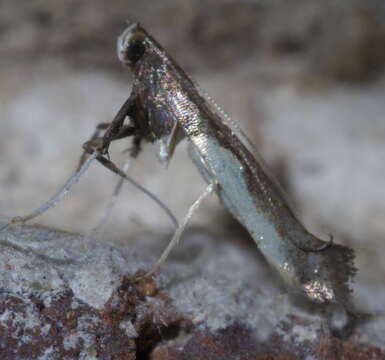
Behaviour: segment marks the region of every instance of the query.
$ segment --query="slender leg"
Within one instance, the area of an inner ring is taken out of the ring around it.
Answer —
[[[109,128],[110,123],[104,123],[97,125],[96,129],[91,137],[82,147],[87,146],[87,149],[93,148],[96,151],[100,152],[103,147],[103,137],[100,136],[101,131]],[[131,136],[135,134],[135,128],[131,125],[125,125],[121,127],[119,132],[115,136],[115,137],[110,139],[110,142]],[[90,152],[88,151],[83,151],[77,169],[79,169],[87,158]],[[108,152],[107,155],[108,157]]]
[[[113,193],[98,222],[91,230],[87,236],[87,238],[91,238],[95,236],[101,229],[107,221],[118,198],[123,186],[125,178],[119,177],[119,179],[115,186]],[[127,173],[131,163],[131,159],[129,158],[124,165],[122,169],[123,173]]]
[[[141,185],[137,182],[128,176],[110,160],[103,156],[99,154],[96,155],[96,160],[108,169],[123,178],[141,191],[149,197],[168,215],[170,219],[173,223],[175,227],[178,227],[178,222],[176,218],[170,209],[155,195]],[[93,153],[96,151],[92,148],[88,148],[84,143],[84,148],[88,153]]]
[[[119,177],[119,179],[115,186],[113,193],[98,222],[92,229],[89,233],[87,237],[93,237],[104,225],[107,221],[109,217],[123,187],[124,181],[125,180],[123,177]],[[141,144],[142,138],[136,135],[133,140],[133,146],[128,150],[130,153],[130,157],[128,158],[123,166],[122,170],[126,175],[131,163],[131,158],[136,158],[141,150]],[[131,129],[127,127],[126,130],[122,128],[121,133],[116,137],[119,138],[129,136],[131,135]],[[88,152],[84,151],[85,155]]]
[[[89,141],[85,142],[83,145],[83,150],[84,148],[86,154],[90,154],[92,151],[96,151],[100,154],[105,155],[109,158],[108,152],[104,154],[103,150],[104,136],[103,137],[97,136],[92,136]],[[114,137],[109,139],[109,143],[110,142],[128,137],[132,136],[135,134],[136,130],[132,125],[125,125],[120,128],[120,130]],[[83,153],[82,157],[82,159],[84,155]],[[97,132],[96,130],[95,135]]]
[[[134,136],[133,145],[131,152],[131,157],[136,157],[141,149],[142,136],[137,133],[137,129],[134,124],[123,125],[125,119],[128,116],[134,115],[132,98],[129,98],[123,105],[115,117],[113,121],[109,124],[103,137],[98,137],[99,133],[95,135],[87,142],[83,144],[83,149],[89,154],[96,152],[97,154],[96,159],[104,166],[118,175],[123,179],[129,182],[143,192],[161,207],[166,213],[177,228],[178,224],[178,221],[169,208],[159,199],[153,194],[129,177],[110,160],[108,154],[108,148],[111,142],[120,139],[132,136]],[[120,191],[121,185],[119,182],[117,185],[115,194]]]
[[[181,236],[187,225],[189,221],[198,209],[204,199],[213,193],[216,189],[218,185],[215,183],[210,183],[205,190],[193,204],[189,209],[185,217],[176,230],[171,240],[156,263],[153,268],[144,275],[144,277],[150,277],[163,265],[172,249],[179,243]]]
[[[88,142],[92,142],[96,140],[95,139],[99,138],[100,136],[101,131],[106,130],[110,125],[110,123],[101,123],[97,125],[95,130],[93,134],[89,140],[88,141]],[[78,171],[89,156],[89,155],[90,154],[85,151],[83,151],[83,152],[79,160],[79,162],[76,171]]]
[[[0,230],[1,231],[8,227],[9,225],[28,221],[42,214],[48,210],[53,207],[70,191],[71,187],[77,183],[81,177],[89,167],[94,159],[97,158],[97,154],[93,151],[90,156],[82,165],[79,170],[74,173],[66,182],[57,193],[53,196],[46,202],[28,214],[24,216],[19,216],[12,218],[10,222],[3,226]]]
[[[101,153],[108,155],[108,149],[110,142],[119,138],[127,137],[134,134],[134,127],[130,125],[123,126],[124,121],[132,112],[132,106],[133,102],[131,97],[129,97],[120,109],[111,123],[103,123],[99,124],[89,142],[88,142],[83,146],[85,150],[80,160],[75,174],[71,176],[59,191],[49,200],[25,216],[20,216],[12,218],[7,224],[0,228],[0,231],[15,223],[25,222],[38,216],[57,204],[69,191],[72,186],[78,182],[80,178],[88,168],[93,160],[97,158],[100,163]],[[145,193],[152,196],[159,205],[160,200],[150,193],[142,188]],[[99,137],[101,130],[107,130],[102,139]],[[177,221],[168,208],[164,205],[167,210],[166,212],[171,214],[172,220]],[[135,182],[127,177],[124,177],[133,183]],[[137,184],[137,188],[141,185]]]
[[[129,97],[122,106],[114,118],[111,123],[102,123],[97,125],[96,129],[91,137],[82,147],[87,147],[81,157],[78,167],[82,166],[81,165],[87,157],[88,149],[92,148],[96,151],[107,156],[109,158],[108,154],[108,150],[109,146],[112,141],[116,140],[133,135],[135,131],[135,127],[132,125],[123,125],[124,122],[127,116],[129,116],[134,112],[132,111],[133,105],[133,101],[131,97]],[[104,135],[100,138],[100,134],[102,130],[106,130]]]
[[[101,148],[99,149],[102,154],[108,154],[108,150],[109,146],[112,141],[117,139],[122,132],[123,124],[125,119],[133,113],[133,101],[130,96],[122,106],[115,117],[110,124],[105,133],[102,139]]]

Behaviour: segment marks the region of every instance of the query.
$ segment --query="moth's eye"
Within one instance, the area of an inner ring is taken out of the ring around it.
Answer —
[[[135,63],[142,57],[146,50],[145,42],[143,38],[141,37],[137,37],[139,38],[131,38],[130,42],[126,51],[126,56],[128,60],[132,63]]]

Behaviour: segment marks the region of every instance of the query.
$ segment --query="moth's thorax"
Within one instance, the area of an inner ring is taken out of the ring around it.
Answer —
[[[134,71],[136,79],[134,83],[133,90],[136,95],[140,100],[140,106],[146,114],[147,127],[151,133],[154,140],[160,144],[160,148],[159,155],[160,159],[168,161],[172,154],[177,143],[185,136],[190,137],[201,131],[202,123],[202,112],[197,102],[191,97],[197,94],[196,90],[192,83],[186,76],[176,69],[173,61],[149,39],[146,54],[143,58],[136,66]]]

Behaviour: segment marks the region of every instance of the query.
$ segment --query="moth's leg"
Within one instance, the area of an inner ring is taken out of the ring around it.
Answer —
[[[104,155],[105,153],[103,152],[104,136],[103,137],[97,136],[92,136],[91,139],[83,144],[83,148],[85,151],[85,153],[89,154],[93,152],[93,151],[97,151],[100,154]],[[114,137],[109,139],[109,143],[117,140],[132,136],[136,133],[136,128],[130,124],[126,125],[123,125],[118,133],[114,135]],[[108,156],[108,153],[105,154]]]
[[[159,199],[152,193],[137,182],[128,176],[118,167],[110,160],[102,155],[96,153],[96,160],[104,166],[111,171],[123,178],[141,191],[149,197],[168,215],[170,219],[173,223],[175,227],[178,227],[178,222],[176,218],[170,209]],[[89,149],[85,148],[85,150],[94,151],[93,149]]]
[[[80,166],[89,153],[93,150],[108,157],[108,148],[111,142],[125,137],[132,136],[135,131],[135,126],[130,124],[128,125],[123,125],[126,118],[133,114],[133,106],[134,102],[132,98],[133,97],[129,97],[122,106],[117,113],[114,118],[110,123],[102,123],[97,125],[96,129],[91,137],[83,146],[85,151],[82,156],[80,160]],[[106,130],[103,136],[100,136],[102,130]]]
[[[101,131],[106,130],[106,134],[109,130],[109,135],[107,136],[106,141],[113,141],[116,136],[120,138],[130,136],[134,133],[132,125],[123,126],[123,123],[126,117],[129,113],[130,104],[132,103],[130,97],[121,108],[111,123],[102,123],[98,125],[91,139],[92,146],[85,147],[86,153],[91,154],[90,158],[85,154],[82,155],[80,162],[76,171],[53,197],[43,204],[25,216],[18,216],[13,218],[0,229],[0,232],[11,224],[26,222],[42,214],[55,205],[67,194],[72,186],[78,182],[80,178],[88,168],[93,160],[98,157],[97,152],[104,149],[104,143],[99,141],[99,136]]]
[[[120,139],[133,136],[133,146],[130,150],[132,157],[136,157],[141,149],[142,136],[135,124],[137,116],[134,109],[134,100],[130,97],[121,108],[114,119],[109,125],[103,137],[97,137],[83,144],[83,149],[90,154],[96,151],[97,155],[96,159],[104,166],[124,179],[129,182],[149,197],[162,208],[177,228],[178,224],[178,221],[171,211],[160,199],[131,178],[126,175],[125,172],[118,168],[108,157],[108,148],[111,142]],[[130,117],[132,124],[125,125],[123,124],[126,117]],[[120,188],[119,182],[116,188]]]
[[[87,236],[88,238],[94,237],[96,233],[100,231],[108,219],[122,190],[125,179],[120,176],[115,186],[112,194],[97,224],[92,228]],[[136,135],[133,140],[133,146],[128,149],[130,155],[122,167],[122,170],[126,175],[131,165],[131,158],[135,158],[141,150],[141,144],[142,138]]]
[[[9,223],[0,228],[0,231],[12,224],[20,223],[28,221],[39,216],[48,210],[53,207],[70,191],[71,187],[77,183],[81,177],[89,167],[91,163],[94,159],[98,157],[94,149],[90,149],[87,153],[91,156],[84,156],[84,160],[80,163],[76,171],[66,182],[57,193],[53,196],[46,202],[28,214],[24,216],[17,216],[11,219]],[[107,124],[100,124],[95,132],[101,131]],[[124,132],[125,136],[132,130],[127,128],[122,129]]]
[[[110,124],[106,130],[101,142],[101,146],[100,150],[101,154],[108,154],[108,149],[111,142],[115,140],[125,137],[133,135],[131,134],[122,135],[127,131],[128,128],[124,128],[124,122],[127,116],[131,118],[134,113],[134,99],[130,96],[125,102],[119,110],[115,117]],[[135,126],[131,125],[131,128],[135,129]]]
[[[105,139],[104,141],[105,133],[103,136],[99,136],[103,130],[108,130],[111,126],[112,123],[100,123],[97,127],[93,134],[89,140],[83,144],[83,148],[87,148],[81,157],[87,157],[87,155],[90,151],[91,148],[100,153],[108,155],[108,150],[106,154],[104,149]],[[113,137],[108,137],[108,146],[113,141],[128,137],[129,137],[135,134],[136,130],[135,126],[130,124],[124,125],[122,125]],[[80,165],[82,163],[80,160]]]
[[[141,135],[136,134],[137,130],[134,126],[130,125],[124,125],[121,129],[119,133],[111,140],[111,142],[117,140],[133,136],[133,139],[132,146],[123,152],[129,151],[131,157],[136,158],[140,152],[142,148],[141,146],[143,138]]]
[[[70,191],[71,187],[77,183],[82,175],[84,174],[91,164],[91,163],[97,156],[96,152],[92,152],[91,155],[82,165],[66,182],[57,193],[53,196],[46,202],[26,215],[24,216],[17,216],[11,219],[8,223],[3,226],[0,230],[1,231],[8,227],[9,225],[19,223],[23,223],[32,219],[42,214],[54,206],[61,201],[64,196]]]
[[[25,216],[18,216],[13,218],[6,224],[0,228],[0,232],[11,224],[25,222],[38,216],[57,204],[69,191],[72,186],[79,181],[80,178],[90,165],[93,160],[98,157],[97,153],[103,153],[108,154],[108,147],[111,141],[120,138],[130,136],[134,134],[134,126],[130,125],[123,125],[125,119],[132,113],[133,100],[130,96],[120,109],[111,123],[103,123],[98,125],[90,141],[85,144],[84,148],[86,153],[91,154],[90,158],[85,154],[82,155],[77,169],[75,172],[52,198]],[[98,137],[103,130],[107,130],[102,139]]]
[[[112,194],[99,220],[95,226],[91,229],[86,238],[91,238],[95,236],[102,228],[107,221],[109,217],[122,190],[125,178],[119,177]],[[133,141],[132,147],[126,150],[130,153],[129,159],[127,159],[122,168],[122,170],[126,175],[131,164],[131,158],[136,158],[141,149],[142,136],[134,136]],[[124,127],[123,126],[119,134],[112,140],[116,140],[127,137],[132,136],[133,128],[129,125]],[[92,143],[93,139],[100,136],[99,134],[92,138],[88,141]],[[86,150],[83,154],[88,154]]]
[[[179,225],[174,234],[171,240],[156,263],[153,268],[144,275],[144,277],[149,277],[153,275],[163,264],[174,247],[178,244],[183,233],[188,223],[194,214],[198,209],[203,201],[203,200],[216,191],[217,187],[218,186],[216,182],[211,182],[205,190],[193,204],[189,209],[183,220]]]
[[[114,188],[114,190],[105,208],[96,225],[92,228],[86,238],[91,238],[95,236],[102,228],[107,221],[113,209],[122,189],[125,179],[120,176]],[[123,166],[122,170],[126,175],[131,165],[131,157],[129,157]]]
[[[95,141],[96,138],[99,138],[102,131],[107,129],[110,125],[110,123],[99,123],[96,127],[94,132],[93,134],[87,142],[90,142]],[[87,151],[83,151],[83,152],[79,160],[79,162],[76,171],[78,171],[89,156],[89,154]]]

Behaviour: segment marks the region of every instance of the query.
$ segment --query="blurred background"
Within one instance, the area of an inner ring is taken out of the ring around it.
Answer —
[[[110,121],[129,95],[132,78],[117,60],[115,46],[117,37],[125,27],[126,21],[139,21],[174,57],[177,61],[249,135],[288,193],[297,211],[308,228],[323,238],[333,233],[337,241],[356,248],[358,272],[356,292],[370,295],[362,298],[372,310],[381,310],[385,301],[385,188],[383,181],[385,173],[385,3],[381,0],[292,0],[278,1],[236,0],[164,1],[103,0],[27,1],[0,0],[0,214],[9,216],[26,214],[51,196],[74,171],[82,150],[81,146],[91,135],[97,123]],[[187,155],[182,143],[167,169],[159,164],[150,144],[132,165],[130,174],[167,203],[180,219],[205,186]],[[86,233],[98,222],[113,191],[117,178],[95,163],[64,201],[36,221],[70,231]],[[170,234],[172,230],[169,220],[150,200],[127,184],[108,222],[98,236],[102,240],[123,243],[137,239],[144,234]],[[212,196],[195,216],[191,225],[218,234],[240,230],[216,199]],[[126,160],[122,150],[130,146],[127,140],[113,145],[112,157],[120,166]]]

